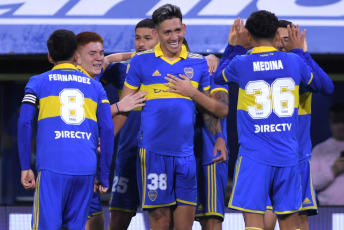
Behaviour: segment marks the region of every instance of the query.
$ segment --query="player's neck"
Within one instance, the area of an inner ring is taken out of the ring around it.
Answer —
[[[271,46],[269,47],[273,46],[273,41],[260,39],[261,40],[253,40],[252,43],[253,47],[267,46]]]
[[[168,50],[166,50],[162,48],[162,50],[164,57],[170,61],[174,61],[175,59],[179,58],[180,52],[181,54],[181,48],[177,53],[173,53]]]

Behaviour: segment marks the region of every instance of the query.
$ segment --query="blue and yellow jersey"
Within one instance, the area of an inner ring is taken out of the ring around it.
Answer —
[[[239,86],[239,91],[237,111],[238,134],[240,146],[239,155],[243,155],[263,164],[282,167],[298,164],[299,154],[298,136],[299,88],[301,84],[306,86],[311,83],[313,76],[310,70],[301,58],[294,54],[280,52],[272,47],[255,47],[249,55],[236,56],[225,69],[222,74],[226,82],[236,82]]]
[[[311,160],[311,152],[312,146],[310,134],[311,120],[311,112],[312,92],[306,87],[300,87],[299,122],[299,161],[307,160]],[[334,88],[332,81],[326,73],[322,69],[312,58],[308,52],[303,52],[303,50],[295,49],[290,51],[301,57],[311,70],[314,75],[314,81],[318,81],[321,87],[319,91],[325,94],[331,94]]]
[[[119,136],[118,142],[117,153],[116,158],[119,159],[131,157],[129,152],[136,152],[138,147],[138,143],[137,136],[140,128],[141,112],[141,108],[137,108],[130,112],[127,121],[124,125],[120,131]],[[102,76],[101,79],[102,82],[110,83],[117,88],[120,94],[123,88],[126,76],[126,70],[130,60],[115,63],[111,63]]]
[[[127,87],[135,90],[139,89],[147,92],[147,100],[141,114],[141,125],[139,135],[139,146],[162,155],[179,156],[187,156],[193,154],[193,143],[195,115],[195,104],[191,98],[168,92],[168,88],[163,84],[168,82],[165,78],[169,73],[178,76],[182,74],[190,78],[193,86],[202,90],[208,90],[210,85],[210,78],[206,59],[201,55],[187,52],[184,45],[179,56],[175,61],[170,61],[164,56],[159,43],[154,49],[139,53],[134,56],[129,63],[125,85]]]
[[[39,171],[45,169],[53,172],[74,175],[90,175],[95,174],[97,163],[97,147],[100,129],[99,124],[100,120],[106,120],[106,125],[112,125],[111,115],[107,115],[99,114],[99,108],[105,104],[109,107],[105,92],[101,84],[87,76],[79,72],[75,66],[71,64],[61,64],[54,67],[52,70],[36,76],[31,77],[25,89],[26,95],[23,100],[23,103],[32,103],[37,100],[38,102],[38,110],[37,149],[36,166]],[[112,154],[111,149],[103,154]],[[108,141],[103,140],[110,144],[113,139]],[[105,111],[109,112],[109,108]],[[98,118],[102,115],[102,119]]]
[[[213,163],[213,159],[215,158],[213,154],[214,147],[216,143],[216,141],[214,137],[207,127],[204,121],[202,111],[197,113],[196,123],[195,128],[196,126],[195,135],[195,155],[200,161],[202,165],[207,165]],[[219,85],[215,84],[213,78],[211,78],[211,82],[210,95],[218,91],[222,91],[228,94],[228,85]],[[227,147],[227,118],[219,120],[222,128],[222,132],[224,135]]]

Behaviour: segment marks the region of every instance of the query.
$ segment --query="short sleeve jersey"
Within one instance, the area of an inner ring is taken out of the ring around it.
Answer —
[[[128,88],[135,89],[139,88],[147,92],[147,100],[141,114],[141,123],[139,135],[139,146],[162,155],[177,156],[188,156],[193,154],[193,145],[195,114],[195,104],[189,97],[185,97],[168,91],[168,87],[163,84],[168,82],[165,78],[168,74],[172,74],[176,76],[182,74],[190,78],[192,85],[203,90],[208,90],[210,86],[210,79],[206,59],[201,55],[187,52],[184,44],[178,58],[171,62],[164,56],[159,43],[154,49],[136,54],[131,60],[129,64],[125,84]]]
[[[70,64],[61,64],[56,66],[50,71],[31,77],[25,89],[26,94],[30,93],[36,95],[39,101],[38,127],[37,130],[37,151],[36,166],[38,170],[46,169],[55,172],[76,175],[91,175],[96,173],[97,151],[99,132],[97,117],[102,115],[97,113],[97,106],[101,103],[109,103],[102,85],[77,70],[76,67]]]
[[[213,152],[216,141],[214,137],[207,127],[204,121],[202,112],[197,113],[196,128],[196,132],[199,132],[195,136],[195,155],[200,161],[202,165],[206,165],[214,163],[213,161],[214,157]],[[211,78],[211,82],[210,93],[211,95],[218,91],[222,91],[228,94],[228,85],[219,85],[215,84],[213,78]],[[225,138],[226,144],[227,146],[227,118],[220,120],[222,132]]]
[[[239,91],[237,111],[238,133],[240,146],[239,155],[247,156],[253,160],[268,165],[283,167],[296,165],[299,159],[298,128],[299,88],[300,84],[305,85],[309,84],[312,80],[313,76],[309,69],[302,59],[295,54],[280,52],[272,47],[255,47],[249,55],[236,56],[228,66],[223,70],[223,76],[227,82],[236,82],[239,86]]]

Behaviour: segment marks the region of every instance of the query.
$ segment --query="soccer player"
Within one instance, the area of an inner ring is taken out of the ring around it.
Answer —
[[[77,41],[74,33],[67,30],[57,30],[49,37],[47,44],[49,52],[48,58],[54,65],[53,69],[40,75],[31,77],[26,87],[18,122],[18,146],[22,171],[21,181],[25,189],[31,189],[36,188],[35,192],[32,225],[32,229],[84,229],[90,204],[97,165],[97,146],[99,136],[101,141],[99,184],[99,193],[105,193],[109,186],[108,176],[113,148],[114,135],[109,103],[104,90],[101,84],[79,72],[74,64],[78,56],[76,55]],[[37,149],[36,167],[38,171],[37,182],[30,166],[32,127],[33,122],[37,122]],[[38,111],[37,121],[35,119]]]
[[[109,229],[114,230],[123,229],[127,229],[133,216],[136,214],[136,211],[140,202],[136,176],[136,166],[138,147],[137,135],[140,128],[141,110],[132,110],[128,117],[128,120],[121,130],[119,138],[118,148],[116,158],[115,172],[112,190],[112,196],[109,208],[111,212],[110,224]],[[142,52],[153,48],[157,45],[158,41],[155,30],[155,27],[152,19],[143,19],[135,26],[135,37],[134,44],[136,52]],[[124,62],[111,63],[109,67],[104,73],[102,77],[106,82],[111,82],[120,92],[123,88],[126,75],[126,71],[129,61],[122,61]],[[120,116],[116,116],[114,121],[116,127],[117,120]],[[117,128],[115,132],[116,132],[120,129]]]
[[[204,57],[198,54],[188,53],[182,44],[185,32],[185,26],[182,22],[182,15],[179,7],[167,4],[154,11],[152,16],[160,43],[152,50],[136,54],[130,61],[122,96],[137,91],[139,87],[148,92],[146,104],[141,113],[141,127],[138,135],[140,151],[138,158],[137,176],[140,195],[141,205],[144,210],[148,210],[152,229],[169,229],[172,221],[176,230],[181,229],[191,229],[194,219],[197,199],[195,158],[193,152],[194,119],[195,113],[195,105],[190,97],[184,97],[174,93],[168,92],[168,87],[163,84],[168,82],[165,78],[169,73],[175,75],[182,74],[192,79],[193,86],[208,91],[210,83],[207,63]]]
[[[120,61],[129,57],[127,54],[114,54],[104,57],[103,39],[98,33],[92,32],[82,32],[77,35],[77,51],[79,55],[80,59],[80,64],[77,68],[91,78],[101,82],[103,71],[109,67],[109,61]],[[86,230],[93,229],[97,230],[100,229],[104,229],[104,218],[103,214],[102,205],[100,199],[99,193],[95,192],[93,194],[89,215],[89,218],[86,225]],[[123,99],[119,102],[114,105],[114,98],[108,98],[113,104],[111,105],[112,109],[112,115],[113,115],[121,111],[129,111],[133,109],[143,105],[143,100],[145,100],[140,97],[144,96],[144,91],[134,95],[128,95],[129,97]],[[111,95],[109,91],[106,95]]]
[[[238,115],[238,132],[240,145],[239,154],[236,166],[233,191],[229,204],[230,208],[243,211],[246,229],[264,229],[263,215],[266,209],[266,202],[269,195],[278,218],[281,229],[297,229],[298,211],[301,207],[301,187],[299,179],[298,162],[299,151],[297,134],[298,128],[298,108],[299,86],[304,85],[315,90],[319,89],[318,82],[314,82],[312,74],[307,66],[301,58],[294,54],[280,52],[272,47],[278,27],[278,19],[274,14],[267,11],[258,11],[251,14],[247,20],[245,26],[248,31],[249,39],[254,47],[250,55],[228,56],[215,73],[215,83],[234,82],[240,84],[237,115]],[[303,49],[303,38],[298,29],[293,30],[293,48]],[[225,68],[223,64],[228,64]]]
[[[302,191],[302,207],[299,213],[300,230],[309,230],[308,221],[308,216],[317,214],[317,208],[315,191],[313,187],[310,170],[311,150],[312,147],[310,135],[311,113],[311,105],[312,93],[305,87],[300,87],[300,97],[299,101],[300,105],[299,112],[299,130],[298,134],[299,146],[299,167]],[[310,68],[314,74],[314,78],[321,80],[321,87],[320,92],[327,94],[331,94],[334,88],[331,80],[327,74],[320,68],[307,51],[306,38],[305,40],[303,53],[301,50],[290,50],[290,46],[288,45],[289,39],[289,34],[291,34],[291,28],[294,28],[293,24],[289,21],[283,20],[279,20],[278,35],[274,43],[275,48],[281,51],[294,53],[301,57]],[[274,229],[276,221],[276,217],[271,210],[268,209],[264,217],[264,230]]]

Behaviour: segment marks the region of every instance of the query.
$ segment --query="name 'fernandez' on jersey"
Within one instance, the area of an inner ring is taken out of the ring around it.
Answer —
[[[294,54],[280,52],[272,47],[255,47],[249,55],[236,56],[226,68],[223,72],[223,78],[227,81],[236,82],[239,86],[239,93],[237,111],[238,131],[240,146],[239,155],[247,156],[253,160],[267,165],[284,167],[298,164],[298,140],[297,136],[298,130],[299,85],[301,84],[306,86],[311,83],[313,76],[309,69],[301,58]]]
[[[25,89],[26,95],[30,95],[24,97],[23,102],[33,103],[36,99],[39,106],[37,140],[37,155],[36,164],[38,170],[49,170],[53,172],[74,175],[91,175],[96,173],[97,147],[100,129],[97,122],[99,122],[98,116],[102,116],[97,109],[103,103],[109,103],[104,90],[100,83],[79,72],[74,65],[65,63],[55,66],[52,70],[37,76],[31,77]],[[28,101],[30,97],[36,98],[34,100]],[[110,123],[106,125],[112,125],[111,118]]]
[[[189,77],[193,86],[202,90],[208,90],[210,86],[210,77],[208,71],[207,63],[204,57],[198,54],[188,53],[184,45],[178,58],[173,61],[169,61],[164,56],[159,43],[155,48],[135,55],[131,60],[129,64],[125,84],[128,88],[135,89],[139,88],[147,92],[147,100],[141,114],[141,125],[139,135],[139,146],[151,151],[162,155],[177,156],[189,156],[193,154],[194,123],[195,123],[195,104],[189,97],[185,97],[175,93],[167,92],[168,88],[163,84],[168,82],[165,78],[169,73],[178,76],[182,74]]]

